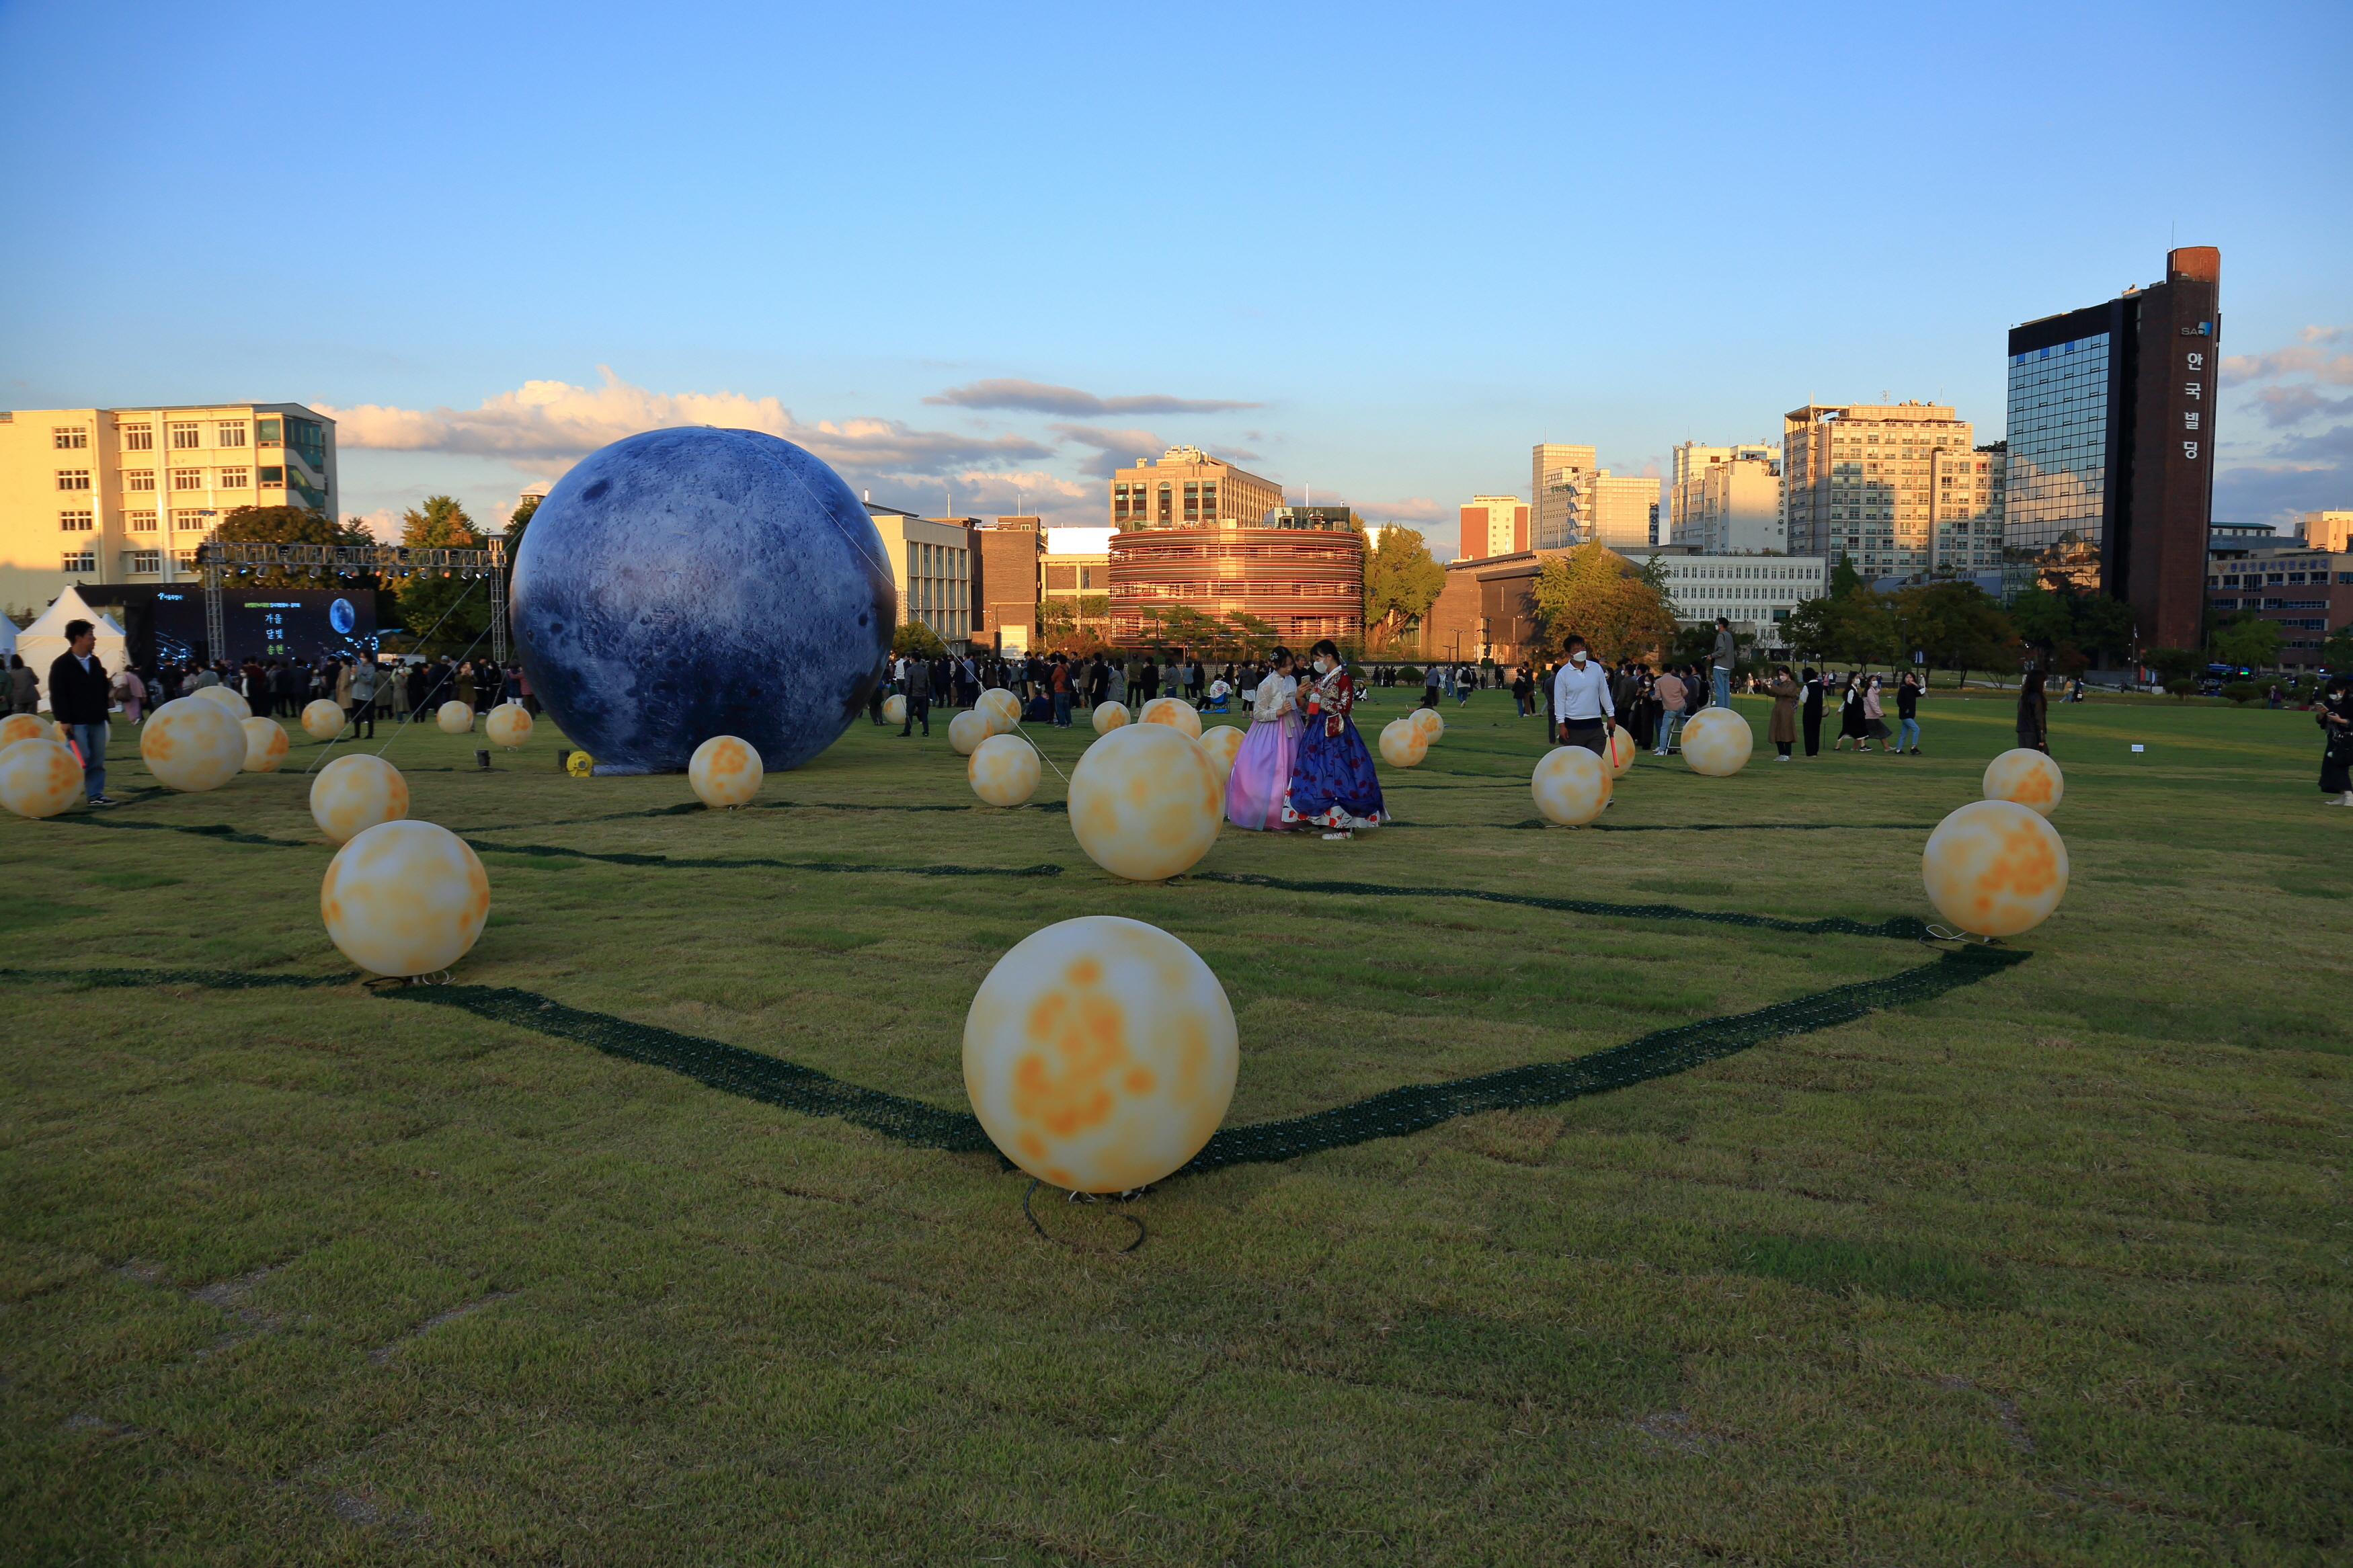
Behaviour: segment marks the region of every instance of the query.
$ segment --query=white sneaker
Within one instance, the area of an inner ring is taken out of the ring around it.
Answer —
[[[1348,831],[1330,831],[1323,834],[1322,837],[1327,841],[1337,841],[1349,839],[1352,836]]]

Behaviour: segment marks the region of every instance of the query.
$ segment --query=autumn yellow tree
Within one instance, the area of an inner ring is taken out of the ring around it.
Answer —
[[[1583,637],[1596,656],[1609,662],[1651,657],[1672,639],[1676,624],[1666,596],[1632,564],[1600,543],[1593,542],[1545,561],[1533,589],[1536,616],[1543,628],[1546,652],[1557,655],[1565,637],[1573,633]]]

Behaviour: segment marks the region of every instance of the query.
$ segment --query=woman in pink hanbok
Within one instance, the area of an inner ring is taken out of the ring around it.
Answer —
[[[1281,810],[1293,768],[1302,721],[1293,703],[1298,683],[1291,672],[1293,661],[1289,651],[1278,647],[1260,680],[1251,705],[1252,722],[1229,773],[1226,799],[1226,815],[1237,826],[1258,831],[1284,831]]]

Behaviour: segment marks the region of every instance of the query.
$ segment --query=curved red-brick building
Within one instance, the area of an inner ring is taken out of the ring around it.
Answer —
[[[1281,527],[1225,526],[1129,530],[1113,534],[1109,549],[1111,638],[1123,647],[1153,642],[1150,611],[1180,606],[1229,623],[1238,611],[1271,625],[1275,638],[1299,651],[1323,637],[1347,643],[1363,636],[1364,534],[1342,522]]]

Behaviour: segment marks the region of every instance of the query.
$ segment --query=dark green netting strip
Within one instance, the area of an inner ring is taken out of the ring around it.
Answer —
[[[1544,896],[1512,894],[1464,888],[1417,887],[1323,880],[1301,880],[1243,873],[1193,872],[1176,880],[1222,883],[1301,892],[1353,896],[1461,899],[1624,919],[1693,921],[1803,934],[1841,934],[1921,941],[1930,934],[1927,925],[1915,917],[1896,916],[1874,924],[1841,917],[1799,921],[1729,911],[1695,910],[1669,904],[1633,905]]]
[[[286,847],[325,848],[331,846],[276,838],[239,831],[227,824],[181,826],[147,821],[131,820],[116,816],[73,814],[47,819],[51,822],[112,830],[166,831],[204,837],[226,842]]]
[[[1933,823],[1746,823],[1722,824],[1621,824],[1594,823],[1586,825],[1586,830],[1606,833],[1754,831],[1824,831],[1883,830],[1932,831],[1939,825]],[[1508,829],[1543,829],[1558,826],[1539,817],[1500,826]]]
[[[98,968],[67,971],[0,968],[0,981],[58,984],[78,988],[138,988],[179,986],[209,989],[310,988],[352,984],[367,977],[357,971],[324,975],[283,974],[202,970]]]
[[[1043,878],[1060,876],[1062,867],[1046,862],[1021,868],[965,867],[954,865],[913,866],[787,860],[766,858],[688,858],[622,852],[600,853],[557,846],[496,844],[467,838],[463,841],[479,852],[574,858],[628,866],[674,868],[732,868],[754,867],[834,873],[890,873],[938,877],[984,877]]]

